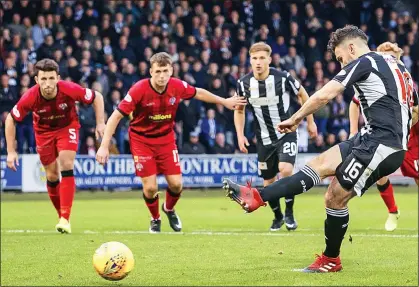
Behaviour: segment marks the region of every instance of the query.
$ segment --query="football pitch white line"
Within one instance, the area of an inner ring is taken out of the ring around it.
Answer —
[[[200,231],[180,232],[162,232],[159,234],[166,235],[192,235],[215,236],[278,236],[282,237],[305,236],[314,237],[321,236],[323,233],[316,233],[294,232],[280,233],[258,232],[250,232],[246,231],[240,232],[222,232],[212,231],[198,230]],[[347,233],[354,237],[376,237],[399,238],[418,238],[418,234],[379,234],[357,233]],[[151,234],[147,231],[135,230],[111,231],[97,231],[85,230],[80,233],[85,234],[117,234],[121,235],[126,234],[126,235],[133,234]],[[57,232],[53,230],[35,230],[13,229],[2,229],[1,232],[4,233],[20,234],[24,233],[39,234],[52,234]]]

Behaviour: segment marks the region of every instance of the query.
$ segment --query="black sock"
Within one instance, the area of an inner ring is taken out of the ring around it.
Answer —
[[[323,255],[334,258],[338,257],[340,253],[340,249],[343,239],[348,227],[349,217],[349,213],[347,207],[343,209],[332,209],[326,207],[327,218],[325,221],[325,238],[326,248]]]
[[[283,197],[292,197],[307,191],[320,182],[320,178],[319,174],[310,167],[306,165],[298,172],[292,176],[283,178],[277,181],[266,187],[259,190],[261,197],[266,202],[277,200],[276,201]]]
[[[295,196],[290,196],[292,197],[285,197],[286,208],[285,213],[286,214],[291,214],[293,213],[294,197]]]
[[[380,191],[378,192],[382,192],[387,191],[385,190],[389,187],[390,183],[390,180],[389,180],[383,185],[379,185],[377,182],[377,189]]]
[[[282,214],[279,200],[274,200],[276,201],[270,201],[268,202],[277,220],[281,220],[283,218],[283,214]]]

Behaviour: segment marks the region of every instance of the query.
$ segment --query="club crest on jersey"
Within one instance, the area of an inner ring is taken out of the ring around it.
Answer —
[[[141,163],[137,163],[136,165],[136,169],[139,171],[141,171],[143,169],[143,165]]]
[[[63,110],[64,110],[69,106],[65,103],[63,103],[59,105],[59,108]]]
[[[132,98],[128,93],[124,98],[125,101],[128,102],[132,102]]]
[[[267,86],[267,90],[271,91],[272,89],[273,91],[273,83],[268,83]]]
[[[175,97],[171,97],[169,100],[170,105],[174,105],[176,101],[176,98]]]
[[[14,117],[20,118],[20,113],[17,107],[17,106],[16,104],[13,108],[13,114],[16,116]]]
[[[92,98],[93,94],[91,90],[90,89],[86,89],[85,99],[88,101],[90,101]]]

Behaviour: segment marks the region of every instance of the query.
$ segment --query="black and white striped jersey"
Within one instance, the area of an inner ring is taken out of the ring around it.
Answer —
[[[414,90],[412,77],[403,64],[392,56],[374,52],[369,52],[347,65],[335,76],[333,80],[340,82],[346,87],[353,86],[364,116],[366,120],[366,124],[361,131],[361,135],[366,133],[370,134],[370,138],[387,146],[407,150],[407,145],[411,123],[411,107],[417,104],[417,94]]]
[[[288,72],[283,71],[279,71],[271,67],[269,75],[264,81],[258,81],[254,76],[252,72],[244,76],[237,81],[237,94],[247,98],[251,110],[255,118],[256,130],[256,134],[258,141],[264,145],[270,145],[275,143],[285,135],[275,129],[279,123],[292,116],[290,106],[296,99],[301,84],[293,78]]]

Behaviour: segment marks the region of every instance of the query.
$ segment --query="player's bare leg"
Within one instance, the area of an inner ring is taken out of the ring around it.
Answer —
[[[57,231],[63,233],[71,233],[71,229],[70,220],[71,210],[73,202],[76,189],[74,174],[74,162],[76,155],[76,151],[67,150],[63,150],[59,152],[58,160],[61,173],[60,194],[60,220],[56,227]]]
[[[162,205],[162,211],[167,215],[171,228],[176,232],[180,232],[182,228],[182,223],[179,217],[175,212],[174,207],[179,199],[181,195],[182,189],[182,174],[177,174],[175,175],[166,175],[165,177],[168,184],[168,187],[166,191],[166,201]]]
[[[47,189],[49,197],[57,212],[59,218],[61,217],[60,206],[60,172],[57,160],[52,163],[44,166],[45,171],[47,180]]]
[[[155,174],[150,176],[144,177],[141,178],[143,186],[143,196],[145,203],[149,210],[151,215],[151,218],[149,230],[150,233],[159,233],[161,230],[161,220],[159,210],[159,198],[158,191],[157,178]]]
[[[294,217],[293,209],[294,201],[294,196],[288,196],[290,197],[285,197],[285,201],[286,207],[285,212],[285,216],[284,218],[286,227],[288,231],[295,230],[297,229],[298,225]],[[280,162],[279,165],[279,172],[282,178],[287,177],[288,177],[292,175],[294,167],[293,164],[286,162]]]
[[[397,227],[398,221],[400,214],[400,212],[395,202],[393,187],[387,176],[385,176],[377,181],[377,187],[383,200],[386,205],[387,206],[389,215],[385,224],[385,229],[388,231],[394,231]]]
[[[325,195],[325,202],[327,218],[326,218],[324,226],[325,238],[326,247],[322,255],[318,255],[315,261],[309,266],[302,271],[307,272],[317,272],[321,273],[336,272],[342,270],[342,266],[339,254],[340,254],[340,247],[349,224],[349,214],[347,204],[350,199],[357,194],[353,191],[347,191],[342,187],[336,178],[333,179]]]
[[[266,187],[259,190],[258,189],[239,185],[228,179],[223,179],[223,187],[228,190],[228,196],[242,206],[247,212],[251,212],[257,209],[261,206],[266,206],[265,202],[273,200],[279,200],[279,198],[293,196],[306,192],[326,177],[334,175],[337,167],[342,161],[341,154],[339,146],[334,146],[310,161],[300,171],[289,177],[283,178]]]
[[[416,179],[415,177],[415,181],[418,186],[419,186],[419,179]]]

